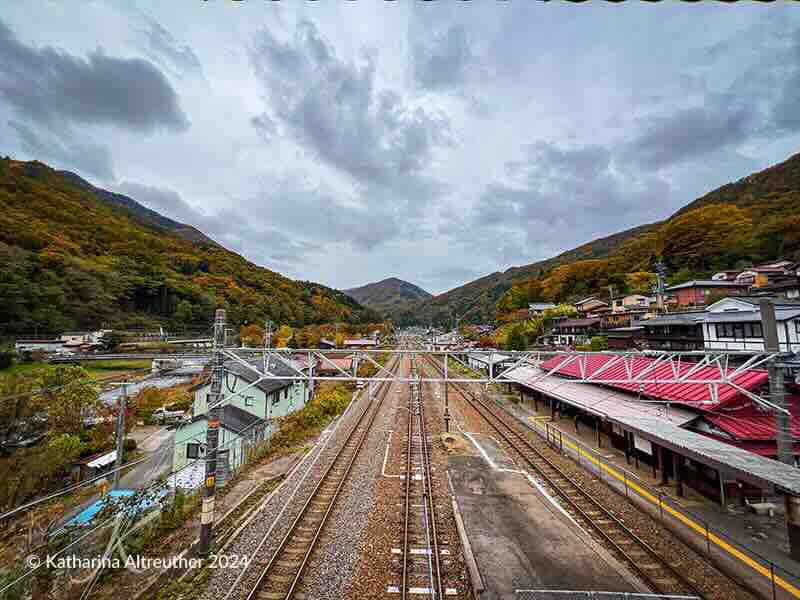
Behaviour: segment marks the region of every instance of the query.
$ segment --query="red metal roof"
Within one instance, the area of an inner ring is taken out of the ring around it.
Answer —
[[[711,385],[694,383],[644,384],[632,382],[606,384],[612,387],[642,394],[654,399],[679,403],[705,411],[711,411],[747,398],[732,386],[722,384],[718,385],[718,397],[716,402],[712,400]],[[626,363],[632,365],[632,373],[634,377],[653,363],[656,359],[643,356],[620,362],[603,371],[598,379],[630,379],[626,370]],[[766,370],[749,370],[735,377],[733,381],[739,386],[750,392],[768,382],[768,374]],[[586,376],[591,375],[616,358],[614,354],[591,354],[579,360],[586,365]],[[645,379],[674,379],[673,366],[664,362],[645,375]],[[714,379],[719,377],[720,373],[718,366],[698,368],[691,377],[697,379]],[[555,374],[571,377],[580,377],[580,366],[577,360],[554,371]],[[564,356],[557,356],[541,363],[540,368],[546,371],[556,368],[564,360]],[[692,363],[682,363],[677,370],[680,375],[688,372],[692,367]],[[734,369],[728,369],[729,374]]]
[[[775,419],[774,413],[761,410],[750,403],[740,408],[712,413],[704,416],[707,420],[715,426],[736,439],[750,441],[769,440],[774,441],[776,436]],[[793,438],[800,438],[800,396],[792,395],[786,398],[792,414],[790,423]]]

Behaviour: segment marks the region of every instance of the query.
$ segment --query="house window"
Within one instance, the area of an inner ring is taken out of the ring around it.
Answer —
[[[761,323],[755,322],[750,323],[723,323],[715,325],[716,329],[717,338],[732,338],[736,339],[757,338],[763,337]]]
[[[762,330],[761,323],[753,322],[755,323],[745,323],[745,333],[746,337],[757,338],[762,338]]]
[[[244,400],[244,404],[249,407],[253,406],[254,402],[254,397],[252,396],[246,396]]]
[[[187,443],[186,450],[187,458],[191,459],[195,459],[199,458],[200,444],[198,443]]]
[[[799,336],[800,334],[800,320],[796,321],[795,322],[795,326],[796,332]]]
[[[274,406],[279,404],[280,400],[280,398],[279,393],[275,392],[277,393],[272,394],[272,405]]]

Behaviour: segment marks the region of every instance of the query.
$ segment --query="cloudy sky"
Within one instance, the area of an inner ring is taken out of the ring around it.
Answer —
[[[99,186],[119,191],[168,216],[196,226],[218,241],[258,263],[288,275],[344,288],[395,275],[438,293],[484,274],[548,257],[592,238],[664,217],[706,191],[796,153],[800,136],[800,13],[788,4],[580,4],[513,1],[282,1],[76,2],[43,1],[6,3],[0,16],[0,153],[74,170]]]

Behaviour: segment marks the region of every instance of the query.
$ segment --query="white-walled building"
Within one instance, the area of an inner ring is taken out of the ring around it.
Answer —
[[[36,352],[53,353],[62,352],[66,350],[64,342],[58,339],[23,338],[15,340],[15,350],[18,352]]]
[[[504,369],[513,366],[516,360],[513,356],[493,351],[488,350],[484,352],[471,352],[467,354],[467,363],[469,367],[488,376],[492,376],[496,375]]]
[[[645,310],[649,309],[651,305],[655,304],[657,300],[655,296],[651,296],[639,294],[632,294],[624,296],[618,297],[612,300],[612,312],[624,312],[634,310]]]
[[[711,350],[735,351],[740,350],[764,350],[764,341],[759,304],[761,297],[728,297],[718,301],[708,307],[703,320],[704,349]],[[800,301],[780,298],[774,298],[778,335],[779,347],[781,351],[792,352],[800,352]]]

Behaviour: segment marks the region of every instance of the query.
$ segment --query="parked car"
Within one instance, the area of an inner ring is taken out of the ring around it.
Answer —
[[[179,410],[173,411],[167,410],[164,406],[153,411],[152,416],[153,421],[160,424],[173,423],[182,419],[184,412]]]

